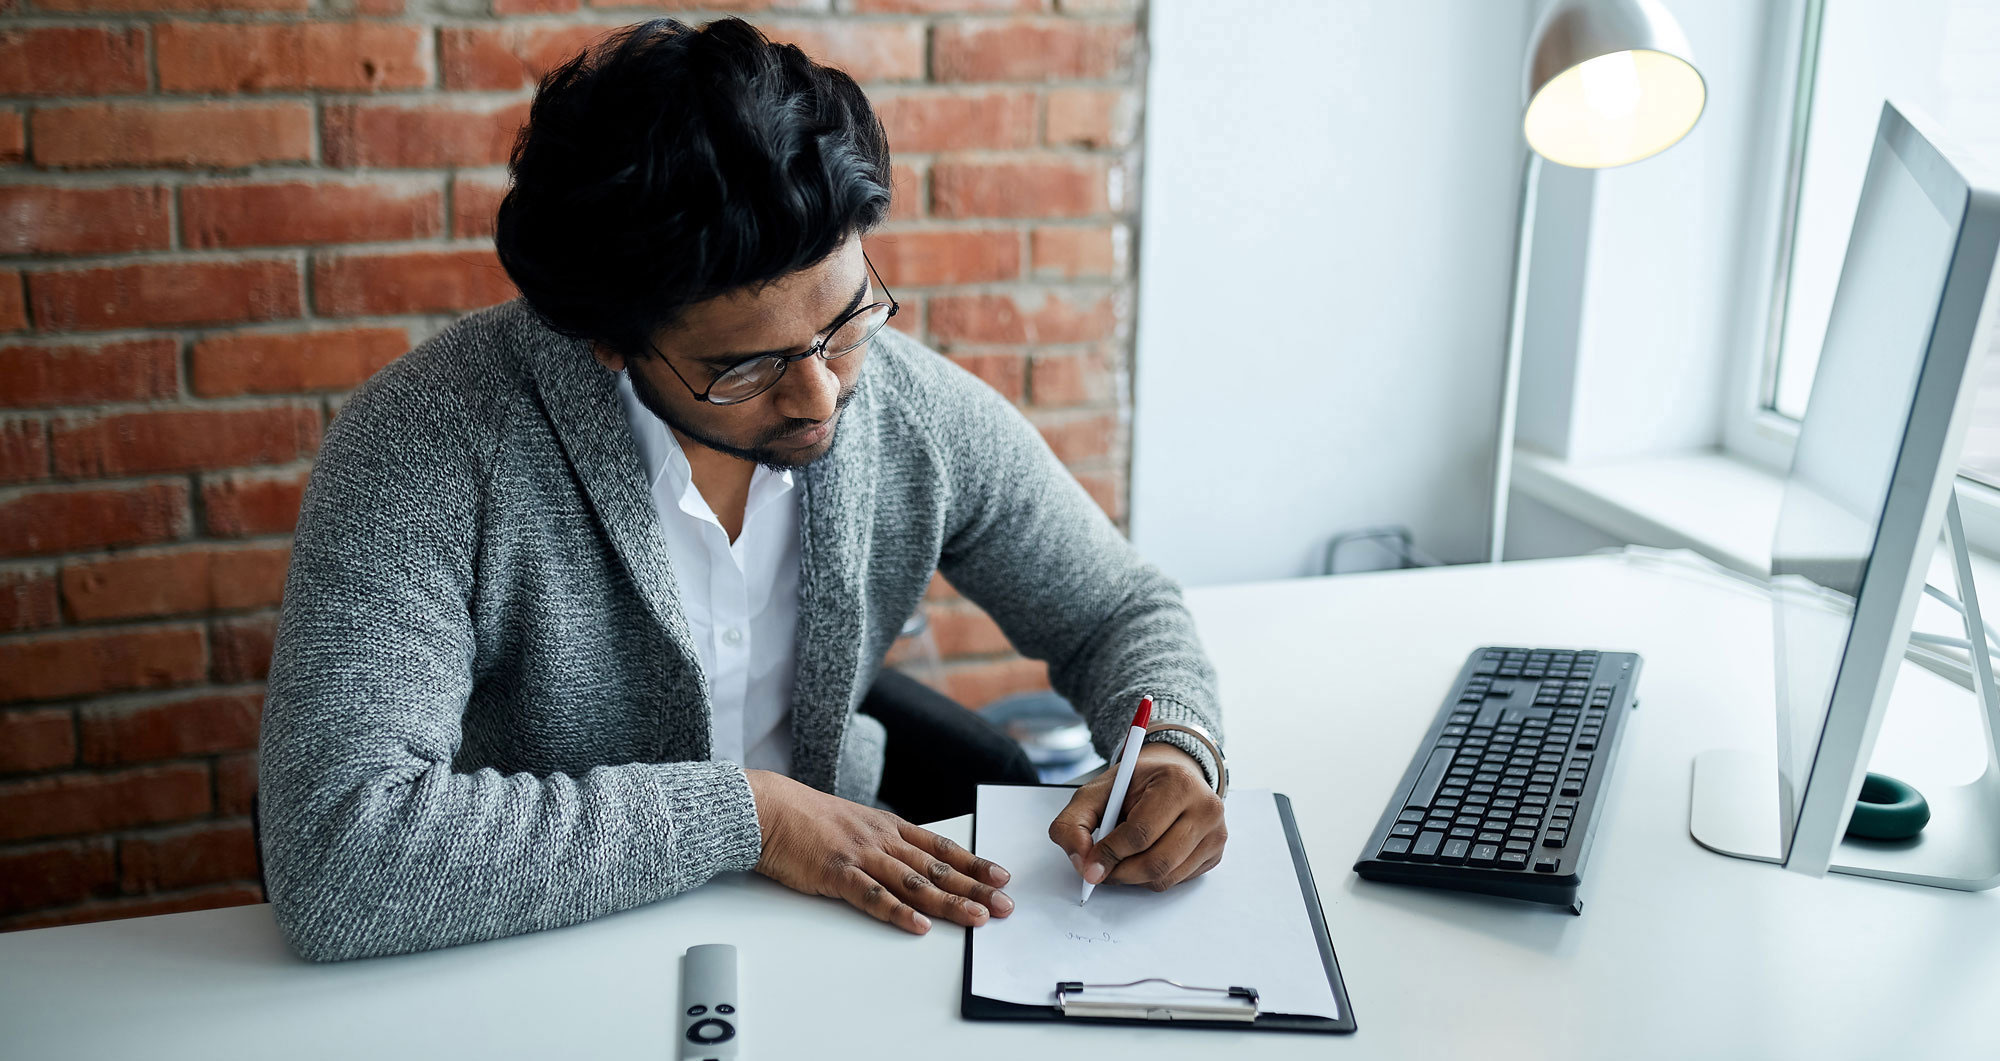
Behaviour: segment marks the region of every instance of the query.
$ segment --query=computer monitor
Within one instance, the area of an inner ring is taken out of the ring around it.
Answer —
[[[1777,707],[1776,807],[1771,801],[1771,765],[1725,752],[1697,759],[1691,831],[1704,846],[1817,874],[1831,870],[1955,887],[1990,887],[2000,882],[2000,768],[1989,753],[1987,773],[1972,785],[1929,793],[1934,823],[1915,839],[1892,843],[1843,841],[1909,641],[1915,611],[1949,505],[1973,399],[1973,371],[1990,342],[1983,328],[2000,229],[2000,192],[1968,176],[1968,166],[1940,149],[1925,120],[1885,102],[1776,529],[1771,560]],[[1987,719],[1988,744],[1999,719]]]

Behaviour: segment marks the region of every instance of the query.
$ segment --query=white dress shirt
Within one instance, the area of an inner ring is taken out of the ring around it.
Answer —
[[[790,703],[795,680],[800,552],[800,503],[792,472],[758,466],[752,476],[740,533],[733,543],[691,478],[691,467],[673,432],[638,400],[627,375],[620,373],[618,386],[648,479],[688,623],[707,682],[712,708],[712,760],[729,760],[746,768],[790,772],[792,743]]]

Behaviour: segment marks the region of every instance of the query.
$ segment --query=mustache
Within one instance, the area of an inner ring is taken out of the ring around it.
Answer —
[[[780,440],[786,437],[806,431],[838,417],[845,409],[855,396],[855,387],[850,385],[837,396],[835,409],[826,419],[788,418],[765,433],[756,444],[760,447]]]

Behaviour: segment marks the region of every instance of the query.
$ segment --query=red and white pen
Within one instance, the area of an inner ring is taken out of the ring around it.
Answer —
[[[1153,703],[1151,696],[1144,696],[1141,701],[1125,740],[1106,808],[1099,825],[1093,835],[1093,843],[1101,843],[1117,825],[1124,800],[1145,738]],[[1086,903],[1094,889],[1094,885],[1086,879],[1082,886],[1080,905]]]

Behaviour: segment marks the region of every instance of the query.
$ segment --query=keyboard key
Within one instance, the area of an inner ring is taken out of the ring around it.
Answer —
[[[1567,832],[1562,830],[1551,829],[1543,840],[1543,846],[1552,848],[1564,846],[1567,839]]]
[[[1390,835],[1398,837],[1414,837],[1421,831],[1416,823],[1403,822],[1393,825],[1390,831]]]
[[[1543,857],[1536,861],[1535,868],[1537,872],[1548,873],[1556,873],[1559,866],[1559,859],[1554,857]]]
[[[1494,865],[1499,853],[1499,849],[1495,844],[1476,844],[1469,850],[1468,861],[1471,865],[1480,866],[1489,866]]]
[[[1444,833],[1435,831],[1425,831],[1419,836],[1409,852],[1409,857],[1415,861],[1434,861],[1444,840]]]
[[[1428,807],[1435,796],[1452,762],[1454,752],[1447,749],[1433,750],[1410,796],[1406,801],[1406,807]]]
[[[1510,840],[1503,843],[1504,851],[1509,852],[1525,853],[1531,851],[1533,846],[1529,841],[1521,840]]]
[[[1390,838],[1384,842],[1381,851],[1381,857],[1386,860],[1402,860],[1407,858],[1411,843],[1409,839],[1401,838]]]
[[[1475,838],[1476,834],[1476,830],[1472,827],[1453,827],[1448,834],[1449,838],[1470,840]]]
[[[1559,791],[1563,796],[1580,796],[1582,789],[1581,785],[1573,783],[1565,783]]]
[[[1526,853],[1518,851],[1503,851],[1499,857],[1498,864],[1502,869],[1522,869],[1526,866],[1528,857]]]
[[[1505,840],[1505,836],[1503,832],[1496,830],[1479,832],[1475,839],[1478,843],[1489,844],[1497,845]]]
[[[1398,822],[1421,822],[1425,816],[1423,810],[1413,809],[1407,809],[1399,813]]]
[[[1448,839],[1440,850],[1439,861],[1446,864],[1460,864],[1464,862],[1469,852],[1470,842],[1464,839]]]
[[[1509,838],[1514,840],[1531,841],[1536,838],[1536,830],[1528,828],[1514,828],[1508,832]]]

